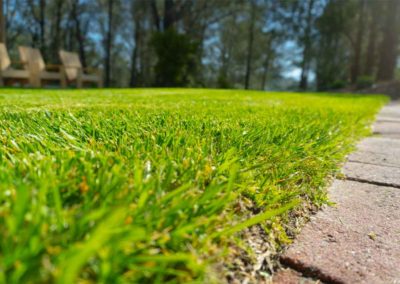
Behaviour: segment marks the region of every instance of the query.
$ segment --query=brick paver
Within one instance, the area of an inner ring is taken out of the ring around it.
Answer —
[[[272,283],[275,284],[316,284],[319,282],[308,278],[303,277],[300,273],[294,270],[290,269],[283,269],[274,274],[274,275],[272,279]]]
[[[348,179],[354,180],[362,182],[368,182],[387,186],[400,187],[400,167],[393,167],[362,163],[347,162],[343,168],[343,172]]]
[[[380,120],[375,123],[373,129],[374,133],[381,135],[383,135],[389,137],[400,138],[400,133],[399,122],[390,120],[391,121],[387,120],[384,121]]]
[[[346,180],[335,180],[329,190],[330,199],[337,204],[332,207],[326,206],[313,217],[294,242],[281,257],[281,262],[289,268],[301,273],[288,275],[307,276],[311,276],[324,282],[335,283],[400,283],[400,104],[393,104],[383,108],[373,128],[374,132],[378,136],[367,138],[360,142],[357,151],[349,156],[343,170]]]
[[[306,225],[295,242],[282,257],[281,261],[288,266],[301,271],[307,275],[314,276],[326,282],[343,283],[392,283],[396,280],[400,282],[400,190],[392,187],[382,187],[371,184],[337,180],[333,184],[330,191],[330,199],[336,203],[336,207],[327,207],[313,217],[311,222]]]

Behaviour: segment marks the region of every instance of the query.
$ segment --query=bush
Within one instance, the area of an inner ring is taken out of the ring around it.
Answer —
[[[156,79],[156,84],[159,86],[169,87],[176,86],[188,86],[191,81],[193,81],[196,71],[196,61],[199,44],[193,41],[186,35],[180,34],[173,29],[168,29],[167,31],[155,33],[152,39],[152,44],[158,59],[155,67]]]
[[[359,89],[363,89],[371,87],[374,83],[374,78],[371,76],[361,76],[357,78],[356,84],[356,88]]]
[[[347,82],[343,80],[337,80],[335,81],[331,84],[330,89],[335,90],[345,88],[347,86]]]
[[[218,77],[217,82],[217,86],[218,88],[227,89],[231,89],[232,87],[228,79],[225,75],[221,74]]]

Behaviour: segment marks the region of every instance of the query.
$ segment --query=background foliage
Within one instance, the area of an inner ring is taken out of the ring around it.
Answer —
[[[267,89],[282,89],[293,88],[326,90],[356,84],[359,77],[369,76],[373,82],[393,80],[398,72],[397,60],[399,46],[400,2],[396,0],[247,0],[73,0],[3,0],[7,31],[6,42],[15,59],[18,44],[39,47],[50,64],[59,62],[57,51],[61,48],[78,52],[84,65],[102,66],[104,70],[106,86],[135,86],[172,85]]]

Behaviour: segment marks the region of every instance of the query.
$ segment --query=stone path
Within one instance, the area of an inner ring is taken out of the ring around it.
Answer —
[[[330,200],[337,204],[333,207],[326,207],[317,213],[305,227],[295,241],[281,257],[281,263],[288,268],[277,273],[274,283],[312,283],[316,281],[331,283],[395,283],[400,284],[400,103],[392,103],[382,109],[373,127],[375,136],[367,138],[359,143],[357,151],[349,156],[343,170],[346,180],[335,180],[329,190]],[[313,281],[304,277],[313,277]]]

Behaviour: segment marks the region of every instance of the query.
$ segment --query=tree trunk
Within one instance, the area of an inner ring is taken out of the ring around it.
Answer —
[[[106,53],[105,60],[105,86],[108,87],[110,86],[111,78],[111,56],[112,40],[113,10],[113,0],[108,0],[108,27],[106,39],[105,44]]]
[[[163,27],[164,31],[168,30],[169,28],[173,27],[175,20],[176,17],[175,4],[173,0],[165,0],[164,3],[164,12]]]
[[[365,4],[365,0],[361,0],[360,3],[360,9],[358,21],[357,35],[355,43],[353,64],[351,74],[351,83],[355,83],[360,74],[360,61],[362,50],[362,44],[365,27],[364,26],[364,19],[365,17],[364,12]]]
[[[250,83],[252,67],[253,48],[254,36],[255,16],[256,6],[254,1],[251,1],[251,6],[250,21],[249,30],[248,45],[246,63],[245,81],[244,86],[245,90],[250,88]]]
[[[385,2],[386,4],[386,9],[384,17],[386,20],[384,29],[384,33],[380,48],[380,58],[377,79],[381,81],[386,80],[394,80],[394,73],[396,65],[397,58],[398,36],[398,31],[399,17],[398,13],[400,2],[396,0],[389,1],[389,0]]]
[[[3,11],[3,0],[0,0],[0,42],[4,43],[5,45],[6,41],[6,38],[5,19]]]
[[[131,73],[129,86],[132,87],[133,87],[137,86],[138,82],[137,77],[138,74],[137,69],[137,57],[138,50],[137,43],[135,43],[135,46],[132,51],[131,62]]]
[[[46,46],[45,39],[45,16],[46,4],[46,0],[40,0],[39,14],[39,18],[40,36],[40,49],[42,53],[43,57],[47,58]]]
[[[261,83],[260,90],[265,90],[266,83],[267,79],[267,77],[269,70],[269,56],[267,56],[267,57],[264,64],[262,77],[261,79]]]
[[[150,5],[151,10],[154,24],[156,28],[157,31],[161,31],[160,22],[160,18],[157,7],[156,2],[155,0],[151,0]]]
[[[312,17],[312,11],[314,4],[314,0],[309,0],[308,5],[307,11],[306,26],[304,33],[304,46],[303,50],[301,68],[301,72],[299,86],[300,89],[305,90],[308,88],[308,75],[310,66],[311,54],[311,39]]]
[[[134,39],[135,45],[132,51],[131,64],[131,72],[130,83],[130,87],[134,87],[138,85],[138,71],[137,69],[138,53],[141,34],[141,29],[140,20],[136,14],[135,16],[135,28]]]
[[[308,82],[309,64],[308,54],[308,49],[305,48],[303,52],[303,58],[301,67],[301,71],[299,87],[302,90],[306,90],[308,87]]]
[[[265,90],[266,84],[271,62],[272,52],[272,39],[269,39],[266,52],[266,57],[263,65],[263,72],[261,80],[261,84],[260,88],[261,90]]]
[[[60,46],[60,42],[61,26],[60,28],[61,21],[61,17],[62,9],[64,1],[62,0],[58,0],[56,4],[57,5],[55,19],[54,25],[51,27],[55,30],[52,31],[52,41],[51,46],[52,52],[51,50],[52,57],[52,61],[57,61],[58,55],[58,51]]]
[[[75,29],[76,39],[78,43],[79,55],[83,67],[87,67],[86,57],[85,48],[85,40],[81,30],[81,23],[79,17],[78,9],[79,5],[79,0],[75,0],[73,3],[72,10],[73,17],[75,25]]]
[[[367,51],[364,71],[365,75],[371,76],[375,74],[374,73],[376,66],[376,45],[378,33],[379,18],[381,14],[381,4],[377,3],[373,0],[368,1],[371,18],[370,20],[369,33]]]

